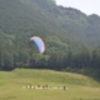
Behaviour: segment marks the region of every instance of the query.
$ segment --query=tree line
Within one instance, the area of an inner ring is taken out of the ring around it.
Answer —
[[[38,53],[40,52],[33,51],[27,52],[25,51],[27,50],[21,50],[16,53],[12,50],[10,52],[10,48],[8,48],[9,46],[5,49],[7,49],[7,51],[2,49],[0,46],[0,69],[3,70],[11,70],[15,68],[33,68],[46,69],[44,68],[49,69],[59,70],[76,69],[93,69],[100,70],[100,50],[98,50],[96,49],[90,52],[88,51],[81,52],[77,54],[76,54],[72,51],[71,50],[66,53],[62,51],[61,53],[61,51],[53,52],[53,53],[48,55],[48,53],[43,54],[43,55]]]

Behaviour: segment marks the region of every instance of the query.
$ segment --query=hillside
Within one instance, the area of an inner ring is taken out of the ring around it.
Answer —
[[[76,9],[72,8],[65,8],[61,6],[57,6],[55,2],[52,0],[20,0],[0,0],[0,70],[9,70],[20,67],[29,68],[49,69],[60,70],[71,71],[75,71],[80,72],[78,71],[82,70],[82,73],[91,75],[90,74],[91,70],[93,71],[92,75],[99,79],[100,67],[100,35],[100,17],[97,15],[92,15],[88,16],[80,11]],[[35,35],[40,36],[45,41],[46,47],[46,51],[44,55],[40,55],[37,48],[34,43],[30,43],[30,37]],[[35,64],[31,61],[36,60]]]
[[[99,46],[100,38],[99,40],[100,32],[99,34],[100,28],[100,17],[96,15],[93,15],[87,16],[83,13],[73,8],[66,8],[59,6],[61,7],[56,6],[55,2],[54,2],[51,0],[43,0],[42,2],[39,0],[31,0],[27,1],[21,0],[15,1],[8,0],[10,1],[1,0],[0,3],[0,23],[0,27],[1,31],[7,34],[25,34],[25,33],[30,36],[33,35],[42,35],[42,37],[50,36],[53,35],[57,37],[57,38],[61,38],[61,35],[62,37],[62,38],[66,36],[66,43],[71,42],[72,38],[74,43],[75,42],[76,45],[78,40],[84,44],[88,43],[88,47],[90,45],[95,46],[93,45]],[[61,40],[61,42],[63,42],[62,39]]]
[[[100,98],[100,83],[99,83],[91,78],[83,75],[71,73],[60,72],[51,70],[39,70],[33,69],[35,70],[23,69],[17,69],[11,72],[6,72],[0,71],[0,99],[3,100],[26,100],[30,99],[30,100],[34,98],[36,100],[41,100],[41,98],[44,100],[62,100],[60,99],[67,100],[65,99],[74,100],[99,100]],[[39,89],[29,88],[30,84],[32,86],[36,86],[40,85],[40,87],[44,86],[45,85],[49,85],[47,86],[51,88],[45,89]],[[59,89],[57,89],[58,85],[60,87],[66,86],[67,88],[67,90]]]

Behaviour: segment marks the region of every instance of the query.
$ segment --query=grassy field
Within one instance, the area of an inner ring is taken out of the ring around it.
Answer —
[[[40,70],[20,69],[16,69],[16,70],[9,72],[5,72],[1,71],[0,74],[0,100],[100,100],[100,83],[96,82],[96,81],[89,77],[84,76],[79,74],[70,73],[60,72],[49,70]],[[69,89],[68,90],[64,90],[48,89],[43,89],[39,90],[35,89],[22,88],[31,84],[32,85],[46,85],[54,87],[61,86],[61,87],[65,86]]]

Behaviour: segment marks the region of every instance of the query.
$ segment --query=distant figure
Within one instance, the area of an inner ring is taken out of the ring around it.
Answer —
[[[59,85],[58,87],[57,85],[57,89],[60,89]]]
[[[48,89],[48,85],[45,85],[45,88]]]
[[[63,89],[66,90],[66,86],[63,86]]]
[[[36,87],[40,88],[40,85],[39,85]]]
[[[29,65],[30,63],[30,67],[33,68],[36,63],[36,60],[35,59],[31,59]]]

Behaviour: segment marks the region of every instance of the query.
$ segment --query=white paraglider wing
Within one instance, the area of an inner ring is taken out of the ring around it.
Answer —
[[[38,36],[34,36],[29,39],[32,41],[34,41],[37,46],[40,53],[43,54],[45,51],[45,44],[43,40]]]

